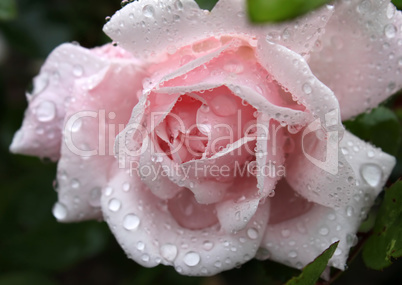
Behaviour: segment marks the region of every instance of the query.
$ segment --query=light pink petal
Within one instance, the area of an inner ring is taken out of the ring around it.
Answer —
[[[130,165],[130,172],[139,176],[143,182],[150,190],[154,195],[161,199],[171,199],[179,192],[183,190],[183,186],[177,178],[179,169],[174,167],[174,162],[156,145],[150,140],[146,143],[147,149],[141,152],[141,155],[138,161],[133,160]],[[175,183],[168,177],[174,177]]]
[[[258,258],[263,259],[269,258],[296,268],[302,268],[316,257],[333,242],[340,240],[338,247],[330,261],[329,265],[344,270],[350,248],[357,243],[356,233],[360,224],[365,218],[376,197],[383,187],[395,164],[395,159],[389,155],[361,140],[347,132],[340,143],[344,151],[349,153],[344,156],[353,170],[357,179],[356,185],[352,190],[352,198],[347,204],[335,209],[330,208],[308,202],[294,193],[290,187],[278,187],[277,191],[278,199],[273,198],[271,202],[271,217],[260,249],[257,255]],[[289,209],[288,213],[282,209]]]
[[[118,170],[117,162],[113,150],[116,134],[122,130],[129,120],[132,109],[138,101],[136,94],[141,87],[144,75],[137,65],[129,61],[114,63],[100,71],[94,76],[76,81],[73,93],[74,99],[68,107],[66,115],[61,156],[58,166],[58,192],[59,200],[54,209],[54,214],[59,221],[74,221],[95,218],[101,218],[100,199],[103,189],[113,173]]]
[[[29,105],[21,128],[16,134],[10,147],[11,152],[38,156],[42,158],[49,158],[54,161],[58,160],[60,156],[61,134],[62,129],[67,107],[72,99],[72,90],[77,79],[84,78],[93,75],[108,64],[107,58],[96,55],[89,50],[73,44],[63,44],[55,49],[49,56],[42,67],[39,75],[34,78],[34,88],[32,94],[27,94],[27,97]]]
[[[302,17],[297,18],[296,20],[278,24],[271,24],[259,25],[251,24],[248,18],[246,9],[247,1],[243,0],[220,0],[216,5],[211,12],[210,19],[211,23],[216,23],[225,34],[242,34],[254,36],[258,39],[268,39],[273,42],[280,44],[304,56],[306,56],[315,46],[315,42],[324,31],[323,29],[331,16],[333,12],[333,7],[328,5],[314,11]]]
[[[260,202],[261,198],[258,191],[256,178],[248,172],[247,165],[238,168],[240,174],[240,171],[244,171],[245,175],[237,176],[230,189],[230,192],[225,201],[219,202],[216,206],[217,216],[221,225],[222,229],[229,233],[235,233],[240,230],[243,230],[248,224],[259,208],[260,203],[264,205],[263,207],[268,209],[269,201],[268,200]]]
[[[290,138],[294,140],[295,149],[289,156],[286,161],[286,179],[293,189],[309,201],[328,207],[339,207],[347,204],[351,198],[356,181],[356,176],[348,162],[339,149],[339,145],[338,141],[340,138],[338,130],[326,133],[322,131],[320,123],[317,130],[313,131],[315,121],[302,131]]]
[[[340,120],[333,116],[329,117],[336,120],[336,124],[327,121],[327,114],[334,112],[339,116],[339,105],[335,96],[332,91],[315,77],[304,58],[298,54],[293,52],[285,47],[266,40],[260,40],[258,44],[257,57],[260,63],[277,82],[292,95],[293,98],[307,109],[315,118],[319,118],[324,129],[328,126],[342,130],[343,128]]]
[[[285,136],[281,125],[280,125],[265,114],[260,114],[257,118],[258,127],[257,128],[257,139],[255,156],[256,156],[257,177],[259,193],[261,198],[265,198],[269,195],[274,193],[275,186],[278,180],[282,178],[286,173],[280,169],[284,169],[285,155]]]
[[[141,0],[129,4],[116,13],[104,27],[104,32],[120,45],[131,52],[136,56],[154,61],[159,61],[169,53],[173,53],[179,48],[212,36],[238,35],[255,39],[267,37],[273,41],[284,45],[301,54],[306,54],[312,49],[333,11],[330,7],[325,7],[314,12],[305,17],[298,19],[296,23],[275,25],[251,25],[246,16],[245,1],[241,0],[229,1],[220,1],[212,11],[201,10],[193,0],[169,0],[161,2],[154,0]]]
[[[109,186],[113,190],[106,193],[102,198],[102,209],[105,218],[118,241],[129,257],[133,259],[140,264],[147,267],[153,267],[159,264],[172,265],[180,274],[198,276],[209,276],[235,267],[249,260],[254,256],[262,237],[268,218],[268,205],[261,205],[247,227],[235,234],[227,233],[219,229],[219,224],[196,230],[181,226],[170,211],[166,201],[155,197],[137,177],[128,175],[124,172],[120,172],[110,181]],[[183,207],[184,215],[199,215],[202,211],[202,207],[196,211]],[[130,180],[130,189],[127,193],[121,189],[121,181]],[[176,208],[177,212],[182,208]]]
[[[389,0],[383,1],[369,0],[365,1],[340,1],[334,2],[335,12],[325,28],[325,32],[320,38],[322,49],[312,53],[309,63],[314,74],[332,90],[338,98],[341,109],[342,119],[345,120],[377,106],[381,102],[402,87],[401,67],[402,63],[402,35],[401,31],[402,15]]]

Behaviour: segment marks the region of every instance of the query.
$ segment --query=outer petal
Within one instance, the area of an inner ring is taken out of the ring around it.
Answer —
[[[247,227],[235,234],[227,234],[216,225],[200,230],[190,230],[182,227],[178,224],[169,211],[164,200],[161,200],[152,194],[135,174],[132,178],[124,172],[119,172],[110,182],[109,189],[102,198],[102,208],[105,218],[118,241],[129,257],[146,267],[152,267],[161,263],[167,265],[173,265],[178,272],[185,275],[200,275],[204,276],[213,275],[222,271],[230,269],[247,261],[253,257],[260,243],[268,216],[268,204],[261,205]],[[121,186],[121,181],[132,181],[130,191],[124,192]]]
[[[91,76],[107,65],[107,60],[93,53],[89,50],[73,44],[63,44],[57,48],[51,53],[42,67],[39,75],[34,80],[34,88],[32,95],[27,93],[27,97],[29,104],[21,129],[16,133],[10,148],[11,152],[49,158],[55,162],[60,156],[61,134],[67,106],[72,98],[71,93],[76,79]]]
[[[65,121],[64,136],[61,152],[61,158],[58,165],[58,192],[59,200],[54,209],[54,213],[57,219],[63,221],[70,221],[95,218],[101,218],[100,205],[101,193],[112,173],[117,171],[117,163],[113,150],[116,134],[123,129],[129,118],[133,107],[138,101],[136,94],[141,88],[144,75],[135,62],[131,60],[126,60],[118,63],[113,63],[94,76],[77,81],[73,94],[75,99],[68,108]]]
[[[334,129],[342,130],[343,128],[338,116],[339,110],[339,105],[336,98],[331,90],[316,78],[310,69],[303,57],[296,53],[280,45],[274,43],[268,40],[261,39],[258,44],[257,57],[260,63],[277,82],[290,93],[295,100],[305,106],[315,118],[319,118],[324,129],[330,126]],[[329,122],[328,119],[336,119],[335,123]],[[334,113],[334,116],[328,116],[329,113]]]
[[[104,31],[115,41],[138,57],[158,61],[168,51],[174,52],[176,48],[188,45],[211,36],[230,35],[247,35],[251,37],[268,37],[273,41],[284,45],[299,53],[308,53],[313,46],[332,13],[332,9],[325,7],[303,18],[299,19],[295,26],[294,22],[278,25],[251,25],[246,17],[245,0],[221,0],[211,12],[201,10],[193,0],[168,0],[164,1],[152,0],[140,0],[127,5],[115,14],[105,26]]]
[[[402,35],[401,31],[402,17],[401,12],[396,10],[389,0],[367,0],[363,1],[335,1],[335,12],[325,28],[325,32],[320,39],[323,49],[312,53],[309,63],[315,75],[329,87],[333,90],[339,101],[341,108],[342,119],[345,120],[374,107],[387,98],[393,93],[402,87],[401,67],[402,63]]]
[[[332,208],[346,205],[352,197],[352,193],[356,182],[356,175],[343,154],[339,150],[339,136],[338,132],[328,132],[326,139],[321,132],[309,132],[310,126],[292,138],[295,142],[295,149],[286,162],[287,175],[286,179],[291,186],[301,195],[309,201]]]
[[[357,184],[353,191],[353,197],[348,204],[337,209],[333,209],[319,205],[315,205],[305,213],[284,221],[268,225],[258,256],[263,259],[267,258],[299,268],[310,262],[333,242],[340,240],[338,247],[330,261],[329,265],[336,267],[343,270],[351,246],[355,245],[356,239],[355,235],[361,222],[365,218],[368,211],[390,174],[395,163],[395,158],[366,143],[349,133],[345,134],[340,146],[348,153],[345,157],[355,173],[357,178]],[[273,211],[275,205],[279,207],[285,207],[288,200],[277,201],[273,198],[272,203]],[[299,203],[307,203],[299,197]]]

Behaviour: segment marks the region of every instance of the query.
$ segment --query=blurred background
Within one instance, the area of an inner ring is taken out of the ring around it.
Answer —
[[[102,45],[110,40],[101,32],[106,16],[110,16],[121,7],[119,0],[20,0],[16,2],[9,0],[0,0],[0,285],[47,285],[114,284],[118,285],[141,284],[191,284],[214,285],[239,284],[280,284],[300,272],[272,262],[252,261],[237,269],[209,278],[193,278],[181,276],[170,267],[161,266],[151,269],[143,268],[127,258],[115,240],[105,223],[96,221],[73,224],[58,224],[50,212],[56,200],[56,193],[52,186],[56,171],[56,164],[34,158],[9,154],[8,149],[15,131],[20,127],[26,105],[25,92],[30,89],[32,79],[37,73],[46,56],[60,43],[76,41],[87,48]],[[343,274],[334,273],[337,277],[332,284],[402,284],[402,261],[397,262],[382,272],[366,269],[359,254]],[[396,94],[385,106],[399,117],[399,121],[390,122],[385,120],[363,132],[362,128],[370,114],[365,114],[353,122],[348,122],[348,128],[381,147],[381,132],[388,133],[388,129],[391,124],[398,134],[398,144],[388,151],[401,158],[400,141],[400,119],[402,115],[401,97]],[[390,181],[398,180],[402,172],[401,162],[399,163]],[[203,7],[210,7],[214,1],[201,0]]]

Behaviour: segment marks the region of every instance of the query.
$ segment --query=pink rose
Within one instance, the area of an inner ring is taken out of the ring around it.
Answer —
[[[354,245],[358,227],[396,163],[394,158],[345,131],[341,122],[377,105],[402,86],[401,67],[401,15],[389,1],[339,1],[295,21],[278,25],[251,26],[247,21],[243,0],[220,0],[211,12],[202,10],[191,0],[141,0],[127,5],[113,16],[103,29],[120,47],[107,46],[91,50],[68,44],[60,46],[51,54],[34,81],[35,87],[22,128],[16,135],[11,146],[11,151],[58,160],[58,187],[59,199],[54,208],[54,216],[61,221],[73,221],[103,217],[128,256],[144,266],[171,265],[182,275],[211,275],[237,266],[253,258],[271,259],[299,269],[310,262],[332,243],[339,240],[339,245],[329,264],[343,270],[350,247]]]

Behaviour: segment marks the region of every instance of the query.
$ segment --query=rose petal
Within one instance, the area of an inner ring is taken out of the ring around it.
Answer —
[[[55,216],[59,221],[74,221],[101,217],[100,198],[102,191],[111,175],[117,169],[117,165],[113,150],[116,133],[124,127],[130,116],[132,108],[138,101],[136,94],[137,90],[141,88],[144,75],[132,61],[128,60],[120,63],[113,63],[92,77],[82,79],[77,81],[73,93],[74,99],[67,109],[65,122],[64,139],[61,150],[61,156],[58,166],[58,194],[59,198],[58,207],[64,207],[65,213],[58,216],[56,209]],[[130,84],[110,84],[110,82],[130,82]]]
[[[343,128],[340,120],[335,117],[336,121],[334,125],[332,122],[327,122],[328,114],[334,112],[340,117],[339,112],[339,105],[335,96],[331,90],[317,79],[311,71],[307,63],[304,58],[288,49],[283,46],[278,45],[266,40],[260,40],[258,44],[257,57],[260,63],[277,82],[291,94],[293,98],[302,104],[315,118],[319,118],[324,128],[328,126],[342,130]],[[332,115],[330,118],[334,119]]]
[[[402,63],[402,35],[401,31],[402,15],[389,1],[380,1],[369,0],[365,1],[341,1],[335,2],[335,12],[325,28],[325,33],[320,38],[322,49],[312,53],[309,63],[314,74],[332,90],[338,98],[341,109],[342,119],[345,120],[377,106],[381,102],[402,87],[401,67]]]
[[[250,146],[255,140],[253,137],[240,140],[229,146],[223,151],[210,158],[196,160],[187,162],[179,165],[173,161],[157,146],[148,141],[143,145],[147,145],[147,149],[143,149],[139,164],[139,169],[144,169],[144,173],[140,173],[141,178],[155,195],[160,198],[171,198],[177,194],[183,187],[190,189],[194,194],[197,201],[201,204],[209,204],[219,202],[224,198],[227,191],[233,187],[233,181],[232,177],[225,177],[227,173],[234,173],[236,167],[241,167],[241,165],[233,165],[228,163],[228,161],[238,160],[240,164],[246,161],[246,157],[250,156],[249,152]],[[222,170],[223,166],[227,166],[227,170]],[[151,147],[155,147],[154,152]],[[136,162],[132,163],[137,166]]]
[[[278,221],[274,224],[269,223],[259,253],[261,259],[269,258],[296,268],[301,268],[314,259],[333,242],[340,240],[338,247],[330,261],[329,265],[344,270],[345,264],[350,248],[355,245],[357,239],[355,235],[361,222],[366,216],[376,197],[383,187],[395,164],[395,158],[387,154],[347,132],[340,144],[349,154],[344,156],[357,176],[357,185],[353,188],[352,199],[345,205],[337,209],[333,209],[319,205],[314,205],[309,209],[302,205],[301,215],[292,217],[288,220]],[[279,201],[283,208],[297,207],[294,205],[286,205],[292,200],[284,200]],[[299,203],[304,204],[308,202],[299,197]],[[274,197],[272,203],[276,202]]]
[[[295,143],[295,149],[286,161],[287,181],[297,192],[309,201],[332,208],[346,205],[352,197],[352,192],[355,187],[356,180],[356,176],[346,159],[339,149],[339,131],[333,131],[326,134],[322,131],[321,126],[317,121],[315,121],[297,135],[293,136]],[[316,123],[319,129],[316,132],[314,126]]]
[[[128,4],[114,15],[104,27],[104,32],[120,45],[140,58],[146,58],[152,61],[159,61],[167,55],[167,51],[175,51],[177,47],[185,46],[211,36],[230,35],[245,35],[253,38],[257,36],[263,38],[268,37],[274,41],[289,47],[296,52],[305,54],[309,52],[328,20],[332,12],[331,8],[325,7],[316,11],[305,17],[299,19],[297,25],[289,24],[259,26],[250,24],[246,16],[245,1],[241,0],[220,1],[211,12],[200,9],[193,0],[168,0],[161,2],[154,0],[142,0]]]
[[[96,73],[107,65],[109,60],[107,56],[95,54],[92,51],[73,44],[63,44],[55,49],[48,57],[41,69],[40,73],[34,80],[34,88],[32,94],[27,94],[27,97],[29,105],[21,128],[16,134],[9,149],[14,153],[18,153],[37,156],[44,158],[49,158],[54,161],[58,160],[60,156],[61,132],[65,115],[65,110],[72,98],[71,91],[77,79],[90,76]]]
[[[245,229],[235,234],[229,234],[219,229],[218,225],[198,230],[190,230],[180,226],[169,211],[165,201],[154,196],[136,176],[129,177],[123,170],[110,180],[109,187],[114,190],[102,196],[102,207],[106,220],[118,241],[129,257],[133,259],[140,264],[147,267],[154,267],[160,263],[174,266],[177,272],[186,275],[209,276],[232,268],[247,261],[253,257],[260,242],[268,216],[267,207],[262,205]],[[125,181],[131,179],[131,190],[125,193],[120,187],[121,181]]]

